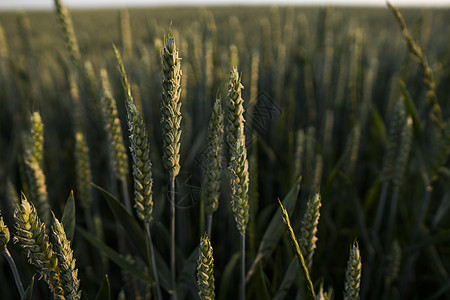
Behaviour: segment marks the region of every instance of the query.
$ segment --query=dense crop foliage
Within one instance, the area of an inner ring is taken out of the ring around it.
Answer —
[[[239,297],[249,299],[419,299],[450,299],[449,261],[450,155],[450,11],[385,8],[369,9],[355,8],[263,7],[185,8],[88,11],[69,11],[59,0],[55,0],[55,12],[0,13],[0,252],[0,299],[32,298],[83,299],[226,299]]]

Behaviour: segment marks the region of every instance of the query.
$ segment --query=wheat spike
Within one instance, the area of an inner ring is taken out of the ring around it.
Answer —
[[[229,151],[231,151],[235,145],[237,140],[244,135],[244,123],[245,121],[243,115],[244,111],[243,104],[243,100],[241,96],[241,91],[243,87],[237,68],[233,67],[230,76],[228,87],[228,96],[229,100],[227,106],[227,142],[229,147]]]
[[[316,247],[317,237],[316,237],[320,214],[321,200],[320,192],[318,190],[314,196],[309,198],[305,212],[302,220],[302,224],[299,241],[301,250],[308,270],[311,270],[313,259],[314,252]]]
[[[113,168],[117,178],[123,181],[125,181],[129,171],[128,159],[124,145],[122,132],[116,102],[112,94],[106,69],[102,68],[100,72],[102,87],[102,96],[101,98],[102,108],[105,130],[107,132],[110,145],[111,156],[113,164]]]
[[[171,178],[176,177],[180,170],[180,143],[181,131],[180,127],[182,118],[180,97],[181,91],[181,58],[178,57],[178,51],[176,46],[174,37],[169,35],[164,44],[164,46],[161,50],[161,54],[163,65],[162,87],[163,89],[161,101],[161,121],[163,136],[163,162],[164,166],[169,172]]]
[[[26,167],[26,171],[28,179],[30,186],[30,195],[33,202],[36,205],[39,215],[47,225],[50,219],[50,205],[48,201],[48,196],[46,184],[45,176],[41,168],[36,160],[32,157],[25,158]]]
[[[356,239],[351,249],[347,266],[345,279],[345,283],[344,300],[358,300],[359,296],[361,276],[361,258],[358,244]]]
[[[236,142],[232,150],[232,154],[228,168],[231,176],[230,180],[232,195],[232,199],[231,203],[238,229],[244,237],[246,229],[248,223],[249,217],[248,191],[249,183],[248,165],[247,156],[247,151],[245,144],[244,136],[242,135]]]
[[[125,101],[126,105],[128,125],[130,132],[130,148],[133,160],[134,195],[135,203],[135,207],[139,218],[146,223],[151,223],[153,206],[152,193],[152,188],[153,182],[151,169],[152,165],[150,159],[150,149],[147,132],[143,119],[134,102],[131,91],[125,71],[122,59],[119,52],[114,45],[114,50],[117,58],[119,71],[122,79],[122,86],[126,97]]]
[[[74,30],[71,17],[68,10],[61,0],[55,0],[56,10],[63,33],[65,44],[69,52],[70,58],[73,65],[77,68],[81,68],[81,57],[79,48],[76,36]]]
[[[90,164],[89,157],[89,149],[84,136],[80,131],[75,134],[75,153],[76,173],[76,177],[78,198],[80,202],[81,207],[85,209],[89,209],[91,205],[92,199],[90,189],[91,191],[91,185],[92,177]]]
[[[10,237],[10,233],[8,228],[5,224],[1,215],[1,211],[0,213],[0,252],[2,252],[4,248],[5,249],[6,249],[8,242],[9,244]]]
[[[199,293],[200,299],[205,300],[211,300],[215,299],[214,272],[214,267],[213,250],[209,239],[206,232],[201,238],[199,249],[199,256],[197,264],[197,281],[199,289]]]
[[[206,204],[206,213],[211,214],[217,210],[220,193],[220,183],[222,155],[223,127],[223,111],[220,99],[217,99],[214,105],[208,128],[206,162],[206,172],[203,184],[203,194]]]
[[[78,277],[78,270],[75,265],[76,261],[73,256],[73,252],[70,245],[70,241],[67,239],[65,231],[62,225],[52,213],[53,219],[53,223],[51,227],[52,231],[52,239],[54,248],[54,252],[58,259],[58,265],[60,272],[60,276],[62,287],[64,291],[65,296],[67,300],[79,300],[81,297],[81,292],[79,289],[80,283]]]
[[[64,299],[64,293],[61,285],[60,272],[58,266],[58,261],[56,255],[54,255],[52,245],[46,232],[44,223],[39,218],[36,210],[32,203],[29,202],[22,193],[22,201],[19,209],[17,209],[14,215],[16,222],[15,227],[17,232],[14,238],[14,243],[19,243],[25,252],[30,263],[34,265],[47,283],[55,299]]]

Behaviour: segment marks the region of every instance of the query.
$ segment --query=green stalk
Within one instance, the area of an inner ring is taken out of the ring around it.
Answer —
[[[24,293],[24,291],[22,283],[16,266],[14,261],[7,248],[7,245],[10,239],[10,233],[8,228],[4,223],[3,218],[0,214],[0,247],[1,251],[10,265],[14,278],[17,287],[20,295],[22,297]]]
[[[150,223],[145,223],[145,227],[147,235],[148,240],[148,244],[150,252],[151,264],[152,271],[155,283],[155,287],[157,295],[157,300],[161,300],[162,298],[159,281],[158,276],[158,272],[156,263],[155,256],[154,248],[151,236],[150,227]]]
[[[24,293],[24,289],[14,260],[11,255],[7,248],[5,247],[2,252],[2,253],[6,259],[9,264],[14,277],[15,282],[20,295],[22,297]]]
[[[246,285],[245,266],[245,231],[242,235],[241,233],[240,249],[241,253],[241,271],[240,296],[240,300],[245,300],[246,289]]]
[[[170,178],[171,210],[171,255],[170,253],[171,261],[170,260],[171,268],[171,280],[173,293],[171,298],[174,300],[178,299],[177,298],[176,291],[176,270],[175,247],[175,220],[176,214],[175,216],[176,211],[175,202],[175,175]]]

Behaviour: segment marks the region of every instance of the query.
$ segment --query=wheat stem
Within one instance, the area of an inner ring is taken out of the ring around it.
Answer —
[[[7,248],[7,245],[10,239],[10,233],[8,228],[4,223],[3,218],[0,213],[0,250],[6,259],[11,268],[17,288],[21,297],[23,296],[24,292],[23,286],[16,266],[14,260],[10,254]]]
[[[155,256],[154,246],[152,241],[150,227],[150,223],[145,223],[145,227],[147,235],[149,250],[150,251],[151,265],[153,275],[155,283],[155,287],[157,295],[157,299],[160,300],[162,299],[158,275],[158,273]]]
[[[241,259],[240,265],[241,263],[241,272],[240,277],[241,275],[240,290],[240,300],[245,300],[246,290],[246,285],[245,266],[245,231],[242,235],[241,233],[240,245]]]
[[[171,206],[171,248],[170,257],[171,273],[172,293],[173,293],[171,298],[174,300],[178,299],[177,298],[176,291],[176,264],[175,249],[176,245],[175,240],[176,211],[175,200],[175,178],[173,175],[170,179],[170,192],[171,202],[170,200]]]

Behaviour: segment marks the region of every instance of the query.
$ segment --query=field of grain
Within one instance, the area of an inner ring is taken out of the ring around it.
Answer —
[[[0,299],[243,299],[450,299],[450,167],[448,159],[450,152],[450,9],[365,8],[301,7],[264,7],[154,8],[122,10],[68,10],[60,0],[55,0],[55,11],[0,12],[0,252]]]

